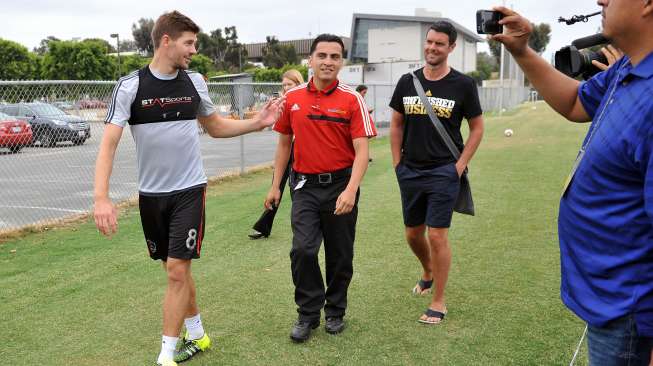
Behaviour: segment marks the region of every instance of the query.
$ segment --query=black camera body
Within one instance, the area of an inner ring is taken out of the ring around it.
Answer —
[[[604,54],[600,52],[596,52],[586,49],[601,44],[605,44],[609,42],[601,33],[581,38],[573,41],[571,45],[564,47],[555,53],[555,68],[565,74],[574,78],[581,75],[586,80],[590,78],[601,70],[594,66],[591,61],[595,60],[604,64],[608,63]]]

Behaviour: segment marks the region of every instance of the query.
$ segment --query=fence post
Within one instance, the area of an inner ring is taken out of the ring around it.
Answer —
[[[245,107],[244,102],[244,93],[242,84],[238,84],[234,86],[237,108],[240,121],[244,121],[244,111]],[[239,173],[242,175],[245,171],[245,136],[241,134],[239,138],[240,148],[240,169]]]
[[[372,114],[374,123],[378,123],[377,116],[377,85],[373,85],[373,107],[372,105],[373,110]]]

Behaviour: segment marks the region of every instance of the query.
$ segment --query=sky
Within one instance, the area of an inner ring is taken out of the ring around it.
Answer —
[[[428,2],[412,0],[357,0],[303,1],[279,0],[273,1],[251,0],[240,1],[160,0],[154,1],[140,0],[69,0],[65,1],[25,0],[19,1],[3,0],[3,25],[0,29],[0,38],[18,42],[32,50],[43,39],[51,35],[64,40],[76,38],[103,38],[114,44],[116,40],[110,38],[110,33],[118,33],[121,39],[132,39],[131,26],[141,18],[156,18],[165,11],[178,10],[191,18],[207,33],[217,28],[236,26],[240,43],[265,42],[266,36],[272,35],[281,40],[299,39],[322,33],[332,33],[343,36],[350,36],[352,17],[353,13],[400,15],[414,15],[415,8],[426,8],[430,11],[436,11],[475,32],[475,12],[479,9],[489,9],[494,5],[501,5],[503,0],[433,0]],[[601,10],[596,1],[580,0],[505,0],[505,5],[512,8],[535,23],[549,23],[552,28],[551,41],[544,55],[548,60],[554,52],[577,38],[596,33],[600,25],[600,16],[590,18],[589,22],[570,26],[556,22],[559,16],[569,17],[573,15],[586,14]],[[487,45],[481,44],[478,51],[487,50]]]

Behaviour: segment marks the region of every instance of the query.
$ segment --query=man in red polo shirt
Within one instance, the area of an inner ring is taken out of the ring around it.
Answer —
[[[315,76],[308,82],[287,92],[285,109],[273,128],[280,133],[275,159],[275,171],[284,171],[289,159],[291,142],[294,136],[293,170],[290,183],[292,202],[291,218],[293,234],[291,256],[291,267],[299,316],[291,331],[290,338],[296,342],[304,342],[309,338],[312,330],[319,326],[321,309],[325,309],[326,331],[331,334],[339,334],[344,328],[344,317],[347,304],[347,290],[353,274],[353,248],[359,193],[359,187],[368,165],[368,138],[376,136],[376,130],[363,99],[356,91],[338,82],[337,75],[343,64],[344,45],[339,37],[323,33],[312,42],[309,63]],[[269,209],[278,203],[280,196],[279,186],[280,174],[276,174],[264,204]],[[326,263],[326,290],[318,260],[318,251],[324,239]]]

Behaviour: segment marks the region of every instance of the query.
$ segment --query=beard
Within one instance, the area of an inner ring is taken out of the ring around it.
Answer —
[[[189,69],[189,66],[190,62],[186,63],[184,62],[186,58],[182,57],[173,65],[176,70],[185,70]]]
[[[437,67],[443,64],[444,59],[440,58],[437,58],[429,60],[430,59],[426,58],[426,64],[432,67]]]
[[[181,71],[186,70],[189,68],[189,65],[188,65],[181,63],[175,63],[174,68]]]

